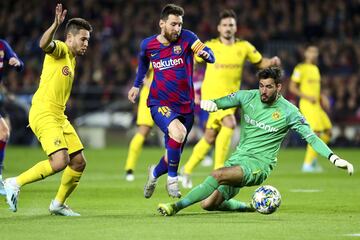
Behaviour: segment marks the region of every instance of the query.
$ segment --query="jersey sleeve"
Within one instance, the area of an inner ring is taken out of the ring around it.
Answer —
[[[0,41],[4,44],[5,48],[5,54],[4,59],[7,61],[11,58],[13,57],[17,59],[18,59],[19,63],[20,61],[20,66],[16,67],[17,72],[18,71],[22,71],[24,67],[24,63],[23,62],[17,55],[8,43],[7,41],[3,40]]]
[[[247,58],[252,64],[256,64],[260,63],[262,59],[262,55],[260,53],[251,43],[246,41],[245,44],[247,51]]]
[[[134,85],[134,87],[141,87],[143,84],[144,79],[147,72],[149,68],[150,62],[150,60],[146,54],[146,50],[147,44],[145,40],[143,40],[140,46],[140,51],[138,56],[138,60],[139,64],[138,65],[138,69],[135,80]]]
[[[296,66],[292,74],[290,80],[291,78],[291,81],[298,83],[302,82],[301,81],[301,71],[299,66]]]
[[[203,43],[200,40],[195,33],[192,32],[188,30],[184,30],[183,29],[185,38],[188,39],[190,47],[194,53],[195,57],[200,51],[205,51],[211,56],[207,59],[202,59],[205,61],[209,63],[213,63],[215,62],[215,58],[214,54],[210,48],[208,47]]]
[[[323,157],[328,158],[332,152],[330,148],[312,131],[309,125],[299,111],[297,110],[298,111],[294,111],[290,114],[289,121],[290,128],[294,130],[299,133],[306,142],[310,144],[316,152],[323,156]]]
[[[53,50],[51,52],[47,52],[45,53],[55,58],[63,58],[66,54],[68,50],[68,49],[67,45],[63,42],[59,40],[55,40],[53,41],[55,45]]]
[[[236,92],[221,98],[214,100],[214,101],[219,109],[226,109],[234,107],[240,107],[245,103],[252,99],[253,95],[254,95],[252,91],[242,90],[240,90]]]

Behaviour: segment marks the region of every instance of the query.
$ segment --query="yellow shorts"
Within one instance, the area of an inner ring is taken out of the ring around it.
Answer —
[[[69,154],[82,150],[84,148],[82,144],[80,139],[75,130],[66,117],[63,113],[56,112],[49,110],[38,109],[34,107],[31,107],[29,115],[29,123],[32,130],[40,142],[44,151],[48,156],[57,151],[61,149],[67,149]]]
[[[152,127],[154,126],[154,122],[151,115],[150,108],[147,107],[147,99],[149,94],[149,90],[148,88],[144,86],[141,91],[140,94],[139,102],[138,106],[137,119],[136,124],[139,125],[144,125]]]
[[[320,104],[313,104],[306,102],[300,102],[299,106],[301,112],[304,116],[309,124],[312,130],[316,132],[320,132],[332,128],[332,125],[330,120],[328,116],[324,110],[322,108]]]
[[[228,115],[232,115],[235,114],[236,108],[229,108],[231,109],[221,110],[217,110],[219,111],[209,113],[209,117],[206,124],[206,128],[208,128],[213,129],[217,131],[221,128],[222,124],[221,122],[224,117]]]

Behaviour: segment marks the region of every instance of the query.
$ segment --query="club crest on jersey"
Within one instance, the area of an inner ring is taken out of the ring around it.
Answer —
[[[160,113],[167,118],[169,118],[171,115],[171,109],[169,107],[165,106],[162,106],[158,108],[158,112]]]
[[[176,54],[180,54],[182,51],[181,45],[177,45],[173,47],[173,52]]]
[[[54,145],[56,146],[60,146],[61,142],[62,141],[58,138],[57,137],[54,141]]]
[[[280,112],[276,111],[273,113],[272,114],[272,118],[273,120],[277,120],[280,119],[281,115],[280,116]]]
[[[234,98],[236,94],[235,92],[228,95],[229,98]]]
[[[62,69],[62,74],[65,76],[71,76],[71,72],[69,67],[68,66],[64,66]]]

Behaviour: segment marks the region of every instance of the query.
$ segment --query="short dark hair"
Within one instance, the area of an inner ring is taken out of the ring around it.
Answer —
[[[69,32],[73,33],[75,35],[80,31],[78,30],[84,29],[90,32],[92,32],[92,27],[89,22],[82,18],[71,18],[73,19],[69,19],[66,25],[65,31],[65,35]]]
[[[177,16],[184,16],[184,9],[181,7],[177,5],[173,4],[169,4],[165,5],[161,12],[160,19],[165,20],[167,20],[169,15],[171,14]]]
[[[274,79],[275,84],[279,84],[282,83],[282,76],[283,74],[281,68],[272,66],[273,67],[267,67],[269,68],[262,69],[257,72],[257,76],[258,80],[270,78]]]
[[[219,14],[219,22],[218,20],[219,24],[221,20],[227,18],[234,18],[235,20],[236,21],[237,21],[236,12],[235,14],[234,10],[230,9],[224,9],[226,10],[222,10]]]

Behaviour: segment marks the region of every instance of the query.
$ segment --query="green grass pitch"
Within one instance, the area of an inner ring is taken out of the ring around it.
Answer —
[[[9,211],[4,199],[0,203],[0,240],[31,239],[152,239],[258,239],[352,239],[360,234],[360,192],[359,187],[360,149],[335,149],[338,154],[353,163],[355,168],[355,176],[349,177],[345,171],[332,166],[326,159],[319,159],[324,169],[323,174],[302,174],[300,170],[305,149],[281,149],[279,157],[278,165],[264,184],[269,184],[278,188],[282,196],[282,205],[273,215],[263,215],[256,213],[228,213],[203,211],[197,204],[182,211],[174,217],[161,217],[156,210],[158,202],[174,201],[165,194],[165,177],[161,178],[152,199],[143,198],[143,185],[146,179],[147,166],[157,161],[164,150],[157,148],[145,148],[141,156],[136,172],[136,181],[129,183],[125,182],[123,168],[127,150],[125,147],[101,149],[86,149],[85,152],[88,162],[86,171],[77,190],[73,193],[67,204],[83,215],[78,218],[70,218],[55,216],[50,216],[47,209],[51,200],[56,193],[60,178],[60,174],[48,178],[41,182],[33,183],[22,188],[18,205],[18,212],[14,213]],[[6,177],[18,174],[46,157],[40,148],[26,148],[10,147],[7,149],[4,176]],[[212,169],[199,166],[194,172],[194,183],[199,184]],[[237,199],[248,200],[256,187],[242,189]],[[182,163],[187,159],[192,149],[188,148],[184,152]],[[188,190],[182,190],[184,195]]]

